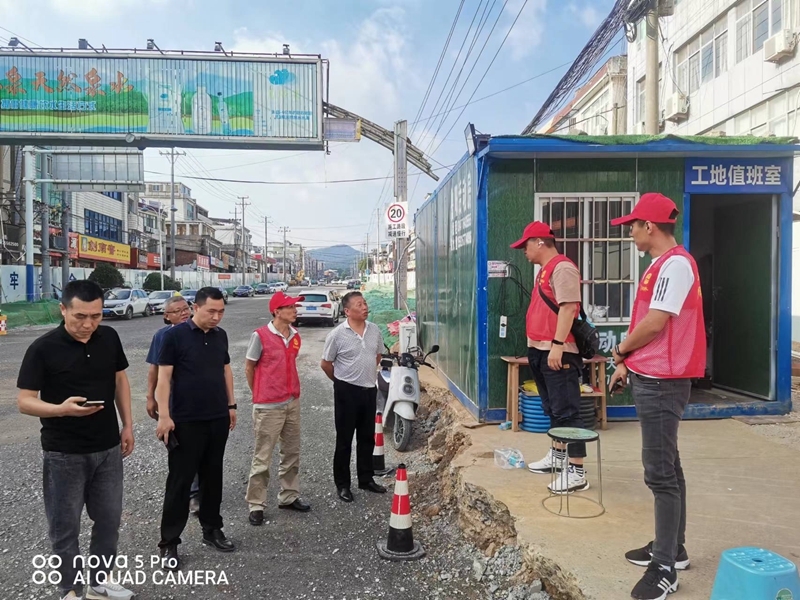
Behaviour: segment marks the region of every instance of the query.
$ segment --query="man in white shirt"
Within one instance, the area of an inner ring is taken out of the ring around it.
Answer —
[[[685,546],[686,512],[686,485],[678,450],[678,428],[691,391],[691,380],[705,375],[706,343],[701,288],[695,261],[685,249],[677,244],[674,234],[678,211],[674,203],[663,195],[651,193],[642,196],[631,214],[611,221],[612,226],[631,225],[631,234],[638,250],[650,254],[653,261],[644,274],[637,290],[628,337],[614,349],[614,360],[617,368],[611,379],[611,390],[618,381],[623,385],[630,374],[633,396],[642,432],[642,458],[646,483],[653,493],[655,502],[655,539],[645,546],[626,553],[626,559],[633,564],[647,567],[647,571],[631,592],[633,598],[643,600],[662,600],[678,589],[677,570],[688,568],[689,561]]]
[[[347,320],[327,335],[320,367],[334,383],[334,400],[336,435],[336,446],[333,464],[334,478],[339,498],[346,502],[352,502],[350,471],[351,448],[354,433],[357,439],[357,460],[358,488],[375,493],[385,493],[386,489],[375,482],[373,469],[374,431],[377,392],[376,375],[383,347],[382,335],[377,325],[367,321],[369,310],[366,301],[360,292],[350,292],[343,297],[343,304]]]

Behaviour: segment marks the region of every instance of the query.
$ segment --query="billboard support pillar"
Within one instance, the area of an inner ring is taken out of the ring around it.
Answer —
[[[62,281],[61,286],[62,292],[69,281],[70,273],[70,246],[69,242],[70,220],[70,204],[71,192],[62,192],[62,224],[61,222],[62,231],[67,243],[67,250],[64,252],[62,260]]]
[[[50,219],[50,203],[49,199],[50,183],[42,183],[42,209],[41,220],[42,238],[41,243],[42,285],[41,289],[42,299],[50,298],[52,294],[50,266],[51,266],[49,241]],[[49,155],[45,154],[40,154],[41,173],[46,180],[51,177],[47,167]]]
[[[26,301],[31,302],[36,300],[35,289],[36,283],[34,265],[34,237],[33,233],[34,213],[33,207],[34,199],[35,166],[34,151],[33,147],[27,146],[23,149],[24,155],[25,214],[25,223],[26,241],[25,245],[26,267]]]

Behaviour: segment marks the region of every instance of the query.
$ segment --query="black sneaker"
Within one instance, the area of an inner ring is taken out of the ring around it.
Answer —
[[[651,562],[649,565],[645,574],[632,590],[631,597],[638,600],[663,600],[667,598],[668,594],[676,592],[678,589],[677,573],[675,569],[668,571],[663,570],[657,563]]]
[[[645,547],[629,551],[625,555],[626,560],[638,566],[647,567],[652,560],[652,546],[653,542],[651,540]],[[687,570],[690,566],[690,561],[685,546],[679,543],[678,549],[678,553],[676,557],[675,570]]]

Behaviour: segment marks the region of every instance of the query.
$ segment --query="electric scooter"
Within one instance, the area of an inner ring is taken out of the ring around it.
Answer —
[[[378,406],[384,416],[385,425],[392,427],[392,445],[398,451],[405,451],[409,444],[412,432],[412,424],[415,420],[420,398],[419,376],[418,371],[420,364],[433,368],[425,359],[439,351],[439,345],[434,345],[430,351],[421,358],[408,352],[398,354],[389,352],[382,355],[377,381],[380,396]]]

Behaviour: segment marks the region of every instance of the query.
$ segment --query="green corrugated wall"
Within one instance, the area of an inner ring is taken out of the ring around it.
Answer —
[[[490,164],[488,187],[488,260],[509,260],[520,269],[523,283],[527,289],[532,289],[534,268],[525,259],[522,251],[509,249],[509,245],[520,237],[525,226],[535,218],[534,193],[570,193],[659,192],[673,199],[680,210],[683,204],[684,170],[684,158],[651,158],[638,160],[631,158],[611,158],[606,159],[578,159],[495,160]],[[489,389],[489,408],[505,408],[507,365],[499,358],[504,355],[526,355],[525,314],[530,298],[519,298],[519,293],[507,282],[505,306],[501,306],[501,279],[489,279],[488,290]],[[508,317],[508,334],[506,339],[499,338],[499,320],[503,311]],[[682,216],[678,219],[677,232],[678,242],[682,236]],[[649,256],[640,260],[640,274],[649,262]],[[615,332],[620,333],[625,327],[612,327]]]

